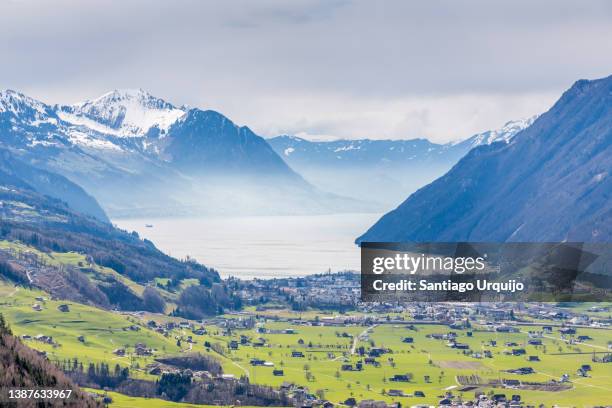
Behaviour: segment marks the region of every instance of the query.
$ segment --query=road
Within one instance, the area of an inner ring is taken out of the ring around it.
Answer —
[[[374,329],[377,325],[378,324],[374,324],[366,329],[353,339],[353,343],[351,349],[351,354],[355,354],[355,353],[359,340],[367,334],[369,330]]]

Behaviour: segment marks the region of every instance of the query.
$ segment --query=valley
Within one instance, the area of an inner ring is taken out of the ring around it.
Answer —
[[[296,398],[328,400],[335,404],[351,398],[413,404],[434,404],[452,393],[453,398],[472,399],[475,393],[519,395],[524,403],[565,404],[590,404],[596,401],[605,402],[611,391],[612,364],[595,362],[594,358],[610,356],[611,329],[578,326],[572,335],[560,334],[564,326],[553,320],[533,320],[527,312],[516,314],[517,321],[489,318],[487,314],[471,315],[472,306],[430,305],[440,313],[458,313],[466,317],[450,325],[440,318],[433,320],[414,320],[418,311],[414,307],[385,311],[339,313],[312,309],[302,312],[264,307],[248,307],[241,312],[197,321],[147,313],[110,312],[71,302],[67,312],[58,311],[58,306],[67,302],[49,299],[46,293],[4,284],[0,288],[2,295],[2,312],[16,334],[30,347],[44,352],[51,361],[69,361],[76,358],[86,366],[90,363],[106,363],[129,368],[131,379],[153,380],[165,372],[184,372],[184,368],[158,362],[169,357],[199,353],[218,361],[222,368],[225,381],[234,381],[246,375],[251,383],[279,387]],[[192,369],[193,382],[207,382],[210,374]],[[109,393],[114,402],[110,406],[123,406],[121,394]],[[593,315],[609,319],[611,305],[597,305],[607,310]],[[131,406],[149,406],[149,400],[131,398]],[[507,372],[527,366],[534,372],[527,375]],[[142,343],[151,354],[143,355],[133,347]],[[34,339],[40,334],[53,338],[50,344]],[[583,364],[590,367],[583,377],[575,373]],[[523,349],[525,354],[512,355],[512,349]],[[576,341],[578,334],[591,340]],[[33,304],[42,305],[41,310],[33,310]],[[465,343],[465,349],[450,346]],[[510,331],[502,331],[499,327],[511,327]],[[124,349],[126,354],[118,355],[118,349]]]

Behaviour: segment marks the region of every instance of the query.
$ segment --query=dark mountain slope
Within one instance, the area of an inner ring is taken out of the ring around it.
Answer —
[[[276,153],[264,139],[254,133],[246,126],[237,126],[229,119],[218,112],[207,110],[192,109],[186,113],[185,117],[179,120],[169,129],[168,136],[170,141],[164,151],[174,165],[189,174],[206,174],[210,176],[240,174],[262,178],[271,177],[280,177],[306,184]]]
[[[363,235],[356,242],[369,241],[553,241],[566,240],[603,242],[612,240],[612,82],[612,76],[594,81],[581,80],[575,83],[550,110],[535,121],[533,125],[517,134],[510,144],[496,143],[474,149],[445,175],[412,195],[396,209],[385,215]]]

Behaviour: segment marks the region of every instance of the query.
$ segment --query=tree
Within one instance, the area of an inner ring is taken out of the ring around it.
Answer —
[[[166,305],[164,300],[156,289],[152,288],[154,287],[147,286],[143,292],[143,296],[144,308],[150,312],[159,313],[164,313]]]
[[[2,334],[6,334],[11,335],[12,333],[9,326],[8,325],[5,320],[3,315],[0,312],[0,335]]]

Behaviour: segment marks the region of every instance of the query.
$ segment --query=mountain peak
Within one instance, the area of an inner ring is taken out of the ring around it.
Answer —
[[[10,89],[0,90],[0,114],[6,114],[17,117],[31,125],[36,125],[45,122],[51,121],[56,123],[55,115],[52,109],[47,105],[40,101],[19,92]]]
[[[136,89],[134,88],[124,88],[120,89],[116,89],[106,93],[97,98],[74,105],[79,106],[90,104],[97,104],[120,103],[128,101],[136,101],[144,106],[156,106],[172,108],[175,106],[163,100],[154,96],[141,88]]]
[[[532,125],[539,115],[534,115],[527,118],[508,121],[500,128],[479,133],[463,141],[459,142],[451,143],[451,145],[468,145],[472,148],[482,145],[488,145],[497,142],[503,142],[508,143],[513,139],[516,134]]]
[[[160,135],[164,136],[169,127],[185,114],[184,110],[176,107],[162,99],[156,97],[142,89],[115,89],[94,99],[71,105],[61,107],[61,116],[63,120],[73,124],[86,126],[101,132],[123,137],[138,137],[148,135],[153,130]]]

